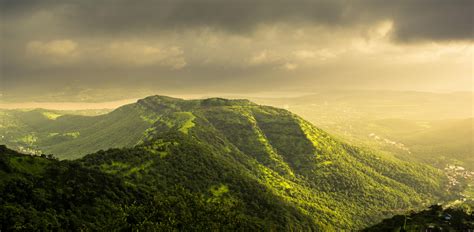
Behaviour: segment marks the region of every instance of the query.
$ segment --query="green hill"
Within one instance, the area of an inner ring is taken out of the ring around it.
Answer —
[[[68,208],[58,208],[54,203],[42,205],[33,200],[2,198],[2,208],[7,215],[12,213],[8,205],[23,208],[14,211],[19,218],[28,218],[27,210],[36,210],[41,219],[43,212],[51,212],[62,227],[71,225],[69,220],[77,220],[88,228],[105,228],[109,226],[128,228],[172,228],[192,230],[198,228],[246,228],[250,230],[348,230],[359,229],[402,210],[410,208],[421,208],[445,196],[446,179],[441,171],[427,166],[385,157],[341,142],[297,116],[285,110],[257,105],[245,100],[208,99],[202,100],[185,100],[154,96],[120,108],[108,114],[94,117],[74,116],[61,116],[53,120],[43,118],[40,127],[32,122],[27,126],[36,129],[37,140],[35,146],[42,151],[63,151],[54,154],[62,158],[74,158],[95,150],[103,149],[75,161],[58,161],[26,156],[20,159],[28,159],[34,168],[24,167],[16,161],[20,155],[11,155],[11,151],[3,152],[3,170],[0,184],[1,196],[9,196],[13,177],[27,180],[32,192],[37,192],[48,199],[65,190],[87,195],[90,190],[99,201],[77,206],[73,197]],[[84,173],[77,173],[77,178],[94,178],[82,187],[71,191],[68,181],[71,165]],[[54,142],[41,137],[46,133],[69,133],[73,131],[79,132],[75,138]],[[82,207],[105,212],[103,219],[90,218],[81,211]],[[112,190],[109,196],[108,188],[113,188],[127,196],[116,202]],[[52,179],[48,171],[51,164],[63,171]],[[97,193],[93,185],[98,178],[107,188]],[[137,210],[132,221],[124,220],[131,214],[126,210]],[[135,199],[142,195],[150,196],[149,202],[144,201]],[[115,222],[118,211],[124,221]],[[109,177],[116,186],[107,186]],[[106,147],[126,147],[105,151]],[[41,185],[46,181],[51,188]],[[44,219],[31,220],[33,224]],[[38,172],[29,173],[30,169]]]
[[[146,118],[150,113],[144,111],[139,105],[134,104],[122,107],[110,113],[97,116],[65,115],[61,115],[56,112],[38,109],[29,111],[3,111],[1,117],[2,124],[0,128],[0,142],[20,151],[34,154],[49,153],[58,154],[58,157],[71,159],[80,157],[99,150],[114,147],[133,146],[143,139],[144,133],[153,123],[150,119]]]

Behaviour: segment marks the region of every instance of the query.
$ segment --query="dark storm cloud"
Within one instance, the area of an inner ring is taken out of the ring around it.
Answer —
[[[386,1],[372,0],[366,2],[368,9],[377,12],[378,17],[384,17],[394,20],[394,25],[396,39],[403,41],[422,40],[438,40],[442,41],[451,40],[473,40],[473,19],[474,1],[470,0],[412,0]]]
[[[6,17],[26,17],[30,14],[43,10],[53,12],[55,17],[61,18],[62,29],[71,33],[118,34],[149,32],[155,32],[164,29],[171,29],[190,28],[204,26],[212,27],[235,33],[245,33],[251,31],[261,24],[285,23],[289,24],[298,23],[313,25],[340,26],[350,26],[355,24],[368,23],[386,19],[394,21],[395,37],[400,41],[423,40],[473,40],[472,16],[473,0],[402,0],[398,1],[364,0],[355,1],[337,0],[320,1],[308,0],[160,0],[153,1],[149,0],[137,1],[133,0],[75,1],[33,1],[1,0],[2,10]]]
[[[181,89],[185,86],[197,89],[214,88],[224,91],[230,89],[254,89],[275,88],[279,85],[286,88],[290,84],[296,86],[306,86],[310,83],[320,84],[338,77],[343,81],[334,81],[334,86],[351,85],[366,77],[375,82],[387,78],[398,80],[400,76],[417,77],[421,75],[429,77],[436,76],[448,83],[456,83],[451,77],[456,76],[471,80],[471,44],[473,40],[472,19],[473,0],[470,0],[212,0],[0,0],[0,94],[25,87],[49,92],[56,85],[58,89],[79,84],[96,89],[98,85],[131,88],[138,82],[145,86],[153,85]],[[19,95],[27,94],[31,91],[18,91]]]

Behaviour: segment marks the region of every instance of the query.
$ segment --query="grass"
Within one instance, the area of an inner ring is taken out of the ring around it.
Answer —
[[[184,121],[181,126],[179,130],[179,131],[185,133],[183,134],[188,134],[189,130],[195,126],[194,121],[195,117],[196,118],[192,112],[179,112],[175,114],[179,117],[178,118]]]
[[[66,136],[68,136],[74,138],[78,138],[80,136],[80,132],[76,132],[78,131],[74,132],[70,132],[63,134]]]
[[[51,112],[42,112],[43,116],[44,116],[49,119],[51,120],[55,120],[59,117],[63,115],[57,113]]]

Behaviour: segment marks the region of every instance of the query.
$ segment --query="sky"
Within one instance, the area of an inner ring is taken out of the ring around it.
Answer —
[[[101,0],[60,1],[48,0],[0,0],[1,18],[0,88],[2,101],[32,101],[47,96],[55,96],[59,100],[75,96],[85,100],[132,98],[142,93],[171,93],[194,94],[216,93],[309,92],[319,89],[380,89],[434,91],[473,91],[473,0],[403,0],[393,1],[371,0],[162,0]]]

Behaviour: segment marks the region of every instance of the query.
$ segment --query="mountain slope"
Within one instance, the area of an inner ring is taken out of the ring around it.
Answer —
[[[110,175],[142,191],[169,196],[165,191],[177,187],[213,202],[231,212],[235,211],[243,214],[239,217],[254,228],[275,228],[279,230],[294,228],[302,230],[315,229],[358,229],[403,209],[422,207],[442,197],[446,179],[440,171],[426,166],[388,158],[341,142],[297,116],[285,110],[257,105],[245,100],[228,100],[215,98],[202,100],[185,100],[154,96],[121,108],[107,115],[95,117],[78,117],[90,121],[79,126],[71,122],[77,120],[77,116],[69,121],[65,115],[42,127],[51,130],[65,130],[67,124],[79,129],[92,125],[103,131],[103,136],[93,141],[100,143],[107,137],[118,146],[128,146],[117,138],[137,135],[136,131],[142,130],[140,136],[130,137],[138,140],[136,146],[97,152],[73,162],[96,172]],[[68,148],[67,153],[79,157],[88,143],[78,138],[54,146]],[[148,123],[143,128],[133,125],[132,121],[139,120]],[[93,139],[96,134],[84,131],[80,136]],[[71,146],[72,141],[82,146]],[[119,121],[126,122],[123,127]],[[94,149],[101,147],[94,144]],[[188,210],[188,205],[181,210]]]
[[[145,184],[132,183],[117,176],[82,166],[78,161],[60,161],[19,154],[0,145],[0,207],[0,229],[8,231],[55,230],[69,230],[73,231],[84,230],[115,231],[119,230],[128,231],[169,231],[174,230],[201,231],[207,229],[243,230],[250,231],[269,229],[282,231],[288,228],[307,230],[323,229],[308,216],[301,213],[280,199],[271,195],[254,182],[241,179],[246,185],[247,192],[252,198],[248,201],[253,203],[259,210],[248,211],[242,203],[228,194],[225,186],[217,186],[202,194],[175,184],[159,190],[147,188]],[[257,212],[270,214],[254,216]]]
[[[473,92],[441,93],[415,92],[385,91],[345,91],[322,91],[316,94],[297,97],[281,97],[253,98],[252,100],[258,103],[288,109],[328,132],[356,145],[368,147],[394,155],[401,159],[424,163],[442,169],[449,165],[459,165],[474,171],[474,165],[473,106]]]
[[[52,116],[51,111],[43,110],[21,111],[4,111],[1,117],[2,121],[0,128],[0,142],[21,151],[38,154],[45,153],[56,153],[58,157],[72,159],[103,149],[114,147],[133,146],[143,140],[145,130],[150,127],[153,121],[147,117],[151,114],[140,107],[140,105],[132,104],[120,108],[108,114],[96,116],[64,115],[60,115]]]

